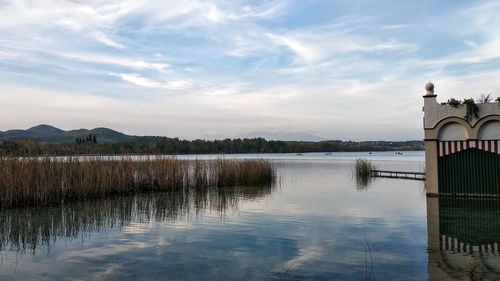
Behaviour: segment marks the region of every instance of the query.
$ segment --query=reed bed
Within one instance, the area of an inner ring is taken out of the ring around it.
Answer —
[[[273,185],[276,179],[275,172],[271,164],[264,160],[252,160],[220,159],[207,161],[197,160],[180,160],[173,157],[156,157],[136,161],[131,158],[124,158],[111,160],[103,157],[67,158],[63,160],[47,157],[45,158],[0,158],[0,208],[27,206],[42,206],[58,204],[74,201],[82,201],[114,195],[132,194],[149,191],[163,191],[186,190],[191,188],[204,189],[211,187],[236,186],[254,186]]]
[[[357,159],[355,163],[354,172],[358,189],[366,189],[370,183],[372,179],[371,175],[371,171],[375,169],[375,167],[370,161],[363,159]]]

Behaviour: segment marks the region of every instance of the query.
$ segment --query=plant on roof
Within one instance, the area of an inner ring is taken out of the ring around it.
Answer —
[[[491,93],[485,96],[483,93],[481,96],[477,101],[479,103],[490,103],[492,100]]]
[[[453,98],[450,98],[447,103],[448,104],[453,107],[457,108],[461,103],[460,101]]]
[[[473,117],[479,118],[479,109],[475,103],[474,99],[472,98],[468,99],[464,99],[463,104],[465,104],[467,106],[466,110],[466,114],[464,117],[468,122],[472,121]]]

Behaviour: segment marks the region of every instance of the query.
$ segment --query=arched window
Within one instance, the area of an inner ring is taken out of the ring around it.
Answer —
[[[468,137],[466,128],[462,125],[458,123],[454,122],[450,122],[450,123],[444,125],[439,131],[438,135],[438,139],[441,141],[454,141],[467,140]]]
[[[500,140],[500,121],[493,120],[485,123],[480,127],[477,138],[481,140]]]

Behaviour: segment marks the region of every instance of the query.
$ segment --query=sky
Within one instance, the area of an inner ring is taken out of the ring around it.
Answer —
[[[107,127],[133,135],[158,135],[191,139],[212,135],[232,137],[254,131],[311,133],[329,139],[356,140],[410,140],[423,138],[422,127],[424,84],[433,81],[439,101],[468,98],[490,93],[496,98],[500,93],[500,1],[423,0],[415,1],[363,0],[200,1],[188,0],[177,1],[109,0],[102,1],[26,0],[0,0],[0,131],[17,128],[25,129],[43,123],[65,129]]]

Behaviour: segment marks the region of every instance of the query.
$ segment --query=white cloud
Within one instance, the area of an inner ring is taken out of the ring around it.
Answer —
[[[398,24],[394,25],[385,25],[381,27],[381,29],[386,30],[390,30],[401,29],[406,27],[409,25],[403,24]]]
[[[246,21],[269,18],[279,14],[284,10],[285,6],[284,1],[272,1],[261,5],[247,6],[241,7],[241,1],[209,1],[188,0],[184,1],[152,1],[135,10],[133,14],[147,16],[149,28],[153,28],[158,27],[179,30],[190,28],[208,28],[215,25],[231,24],[235,22]]]
[[[288,48],[298,56],[300,60],[307,63],[316,61],[323,57],[320,51],[304,42],[298,40],[289,36],[269,34],[267,34],[270,40],[276,44],[285,46]]]
[[[15,1],[6,1],[6,3],[0,10],[0,29],[17,31],[26,29],[31,33],[38,32],[43,33],[47,31],[52,33],[54,28],[58,28],[79,33],[85,34],[101,43],[116,48],[124,47],[108,37],[107,32],[117,20],[126,15],[139,6],[139,1],[119,1],[115,2],[103,1],[76,2],[68,1],[33,1],[17,0]]]
[[[116,48],[121,49],[125,48],[125,46],[121,44],[116,42],[105,34],[101,32],[93,32],[91,35],[91,37],[104,44],[105,45]]]
[[[119,77],[123,80],[130,83],[134,84],[138,86],[150,88],[158,88],[172,90],[186,90],[192,87],[192,83],[182,80],[178,80],[167,82],[161,82],[155,81],[151,79],[143,77],[138,74],[116,73],[109,73],[109,75]]]
[[[380,19],[361,9],[356,16],[341,12],[352,7],[347,4],[326,19],[303,14],[297,19],[303,5],[312,10],[315,6],[305,2],[267,1],[257,4],[251,1],[194,0],[178,1],[143,1],[135,0],[99,1],[67,1],[18,0],[2,2],[0,7],[0,85],[27,86],[27,90],[6,91],[1,96],[4,117],[22,115],[26,107],[35,108],[31,118],[20,117],[18,123],[60,121],[75,120],[67,127],[88,126],[88,112],[94,113],[96,125],[106,119],[118,129],[129,127],[140,133],[192,136],[199,136],[210,130],[233,135],[254,130],[292,128],[298,131],[311,130],[328,137],[345,138],[385,138],[384,134],[400,138],[420,136],[420,99],[422,85],[429,80],[436,81],[436,88],[449,86],[458,92],[496,91],[500,57],[500,2],[489,1],[431,13],[421,19],[408,14],[408,25],[400,18]],[[390,124],[394,131],[384,132],[374,129],[379,124]],[[164,95],[165,91],[183,91],[182,95]],[[451,94],[448,89],[439,96]],[[481,88],[470,88],[469,83]],[[137,113],[139,108],[146,113]]]
[[[493,62],[500,60],[500,54],[498,51],[500,47],[500,19],[498,15],[500,12],[500,1],[484,1],[479,4],[475,3],[453,12],[439,17],[434,20],[438,30],[444,29],[448,34],[459,38],[474,38],[474,40],[468,39],[462,40],[468,49],[455,52],[432,59],[422,61],[421,64],[425,66],[431,66],[439,69],[443,69],[449,66],[481,64]],[[439,25],[444,21],[450,23],[446,25]]]
[[[274,44],[284,46],[296,55],[297,58],[296,63],[304,63],[308,64],[326,60],[337,59],[348,54],[387,52],[396,51],[415,52],[418,48],[415,44],[403,43],[395,39],[381,40],[366,38],[358,35],[335,30],[330,30],[331,26],[326,27],[309,30],[303,30],[296,32],[291,32],[284,34],[277,34],[267,33],[266,35]]]
[[[114,65],[134,69],[140,69],[138,70],[149,69],[159,71],[169,68],[169,64],[161,63],[151,62],[139,59],[106,55],[102,55],[89,53],[69,53],[61,52],[59,53],[54,53],[54,54],[67,59],[95,64],[108,65]]]

